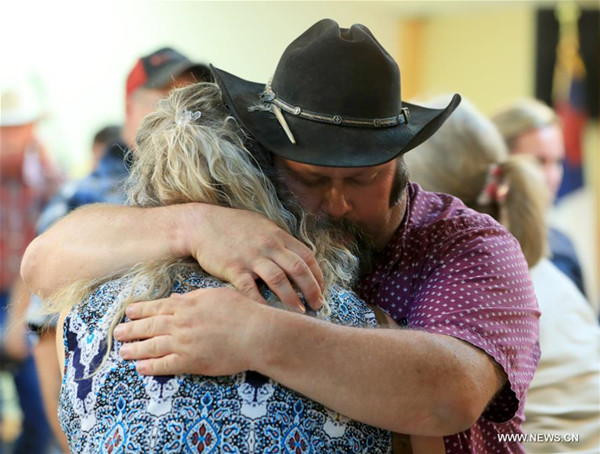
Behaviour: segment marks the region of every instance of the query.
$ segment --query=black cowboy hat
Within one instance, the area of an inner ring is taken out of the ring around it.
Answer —
[[[266,149],[285,159],[320,166],[347,167],[362,167],[382,164],[415,147],[427,139],[439,128],[460,102],[460,96],[455,94],[446,109],[430,109],[401,101],[399,67],[366,26],[355,24],[349,29],[340,28],[336,22],[326,18],[316,23],[288,46],[281,58],[271,81],[266,84],[247,81],[217,68],[212,67],[216,82],[222,91],[224,102],[234,117]]]

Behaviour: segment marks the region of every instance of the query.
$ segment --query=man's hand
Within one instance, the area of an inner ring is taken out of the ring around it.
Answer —
[[[256,343],[264,334],[264,327],[268,326],[269,320],[268,312],[274,310],[250,300],[232,288],[199,289],[186,294],[173,294],[169,298],[130,304],[125,313],[133,321],[116,326],[114,333],[116,339],[125,343],[119,352],[125,360],[138,360],[136,367],[139,373],[145,375],[173,375],[187,373],[215,376],[220,375],[230,375],[250,369],[249,360],[252,355],[260,354],[260,346]]]
[[[265,217],[251,212],[197,203],[188,203],[161,207],[146,208],[103,205],[89,205],[80,208],[61,220],[30,244],[24,257],[21,271],[25,281],[31,288],[47,297],[57,290],[78,280],[108,276],[142,262],[161,261],[182,257],[194,256],[206,271],[214,276],[231,283],[244,294],[257,301],[263,301],[254,279],[261,278],[289,309],[296,310],[301,304],[293,285],[298,288],[313,309],[320,308],[322,301],[323,277],[313,253],[302,243],[286,233]]]
[[[208,273],[232,284],[243,294],[257,301],[264,302],[256,284],[256,278],[261,278],[290,310],[304,309],[294,287],[298,288],[312,309],[318,310],[322,304],[323,276],[312,251],[305,245],[281,229],[271,221],[258,214],[247,211],[204,205],[198,220],[188,219],[191,224],[184,230],[188,232],[186,247]]]
[[[368,424],[398,432],[432,436],[440,436],[465,430],[479,417],[492,397],[504,385],[505,379],[493,360],[480,350],[452,337],[413,330],[393,329],[362,329],[337,325],[314,318],[272,308],[255,302],[234,289],[219,288],[199,290],[159,300],[131,304],[125,312],[133,321],[119,325],[115,331],[115,338],[122,342],[121,355],[125,360],[136,360],[138,373],[146,375],[200,374],[210,376],[229,375],[248,370],[254,370],[340,413]]]

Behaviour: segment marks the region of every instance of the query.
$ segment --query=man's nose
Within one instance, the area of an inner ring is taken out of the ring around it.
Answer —
[[[323,208],[325,212],[329,215],[334,218],[341,218],[348,214],[352,209],[351,205],[341,189],[337,187],[332,187],[327,191],[325,199]]]

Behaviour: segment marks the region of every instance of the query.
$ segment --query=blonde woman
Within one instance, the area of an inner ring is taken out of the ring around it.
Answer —
[[[498,130],[465,99],[435,136],[404,158],[412,178],[427,190],[448,193],[458,197],[470,208],[490,215],[501,222],[518,239],[529,266],[542,315],[540,319],[540,338],[541,356],[537,371],[527,393],[523,431],[533,439],[526,439],[525,448],[532,453],[600,452],[600,406],[598,388],[600,381],[600,366],[597,360],[600,354],[600,331],[591,308],[574,284],[546,258],[546,232],[545,213],[550,202],[550,197],[543,173],[532,157],[520,154],[510,154]],[[429,102],[434,106],[446,98],[442,97]]]
[[[127,319],[125,309],[132,302],[223,286],[222,297],[227,298],[228,290],[224,283],[209,276],[192,260],[181,259],[158,263],[141,264],[134,269],[102,280],[73,285],[56,297],[52,309],[61,312],[58,337],[58,356],[64,358],[64,376],[60,397],[59,417],[73,453],[118,452],[257,452],[358,452],[381,453],[391,452],[391,433],[346,418],[263,376],[249,371],[232,376],[205,377],[185,374],[173,376],[144,376],[138,373],[134,363],[123,360],[119,354],[122,344],[112,338],[115,324]],[[318,258],[326,285],[324,309],[313,315],[332,322],[351,326],[376,327],[376,319],[372,310],[344,287],[349,287],[356,270],[357,260],[333,234],[321,225],[317,230],[292,203],[284,204],[277,197],[275,187],[259,167],[260,149],[253,157],[245,146],[243,135],[222,104],[219,88],[211,84],[200,84],[174,91],[144,121],[137,136],[136,157],[129,181],[129,195],[133,205],[147,207],[192,202],[210,203],[261,213],[311,247]],[[278,304],[265,287],[263,297],[274,304]],[[269,173],[268,159],[260,164]]]
[[[492,121],[500,132],[508,148],[510,154],[531,156],[538,161],[542,169],[552,200],[556,198],[563,179],[565,152],[565,143],[559,118],[555,111],[539,100],[525,98],[514,102],[504,107],[492,117]],[[550,259],[555,266],[568,276],[582,293],[586,294],[583,270],[574,245],[570,237],[560,230],[554,227],[548,227],[548,242],[550,249]]]

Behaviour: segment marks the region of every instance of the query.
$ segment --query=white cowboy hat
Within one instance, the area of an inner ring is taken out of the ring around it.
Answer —
[[[29,83],[20,82],[2,88],[0,92],[0,126],[13,126],[29,124],[39,120],[42,116],[42,107],[38,96]]]

